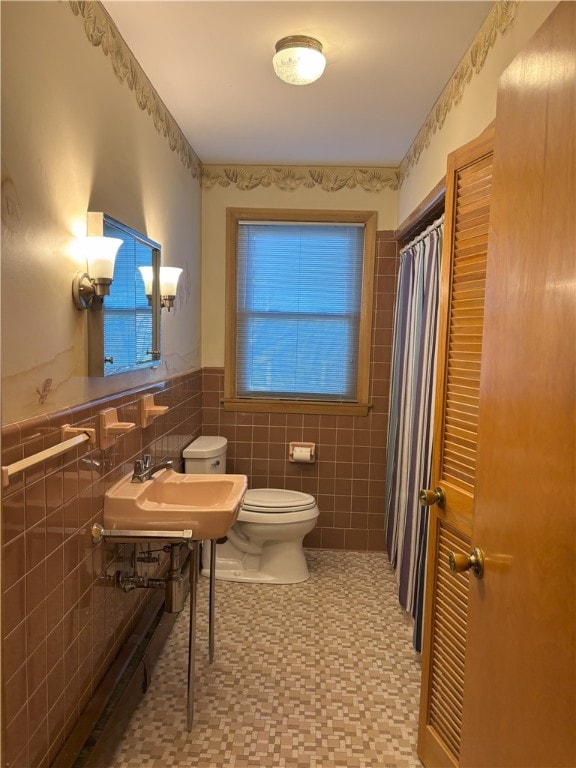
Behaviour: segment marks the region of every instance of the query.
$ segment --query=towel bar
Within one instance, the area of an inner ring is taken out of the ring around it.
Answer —
[[[87,442],[94,443],[95,439],[93,428],[92,429],[80,430],[78,434],[64,441],[9,465],[1,467],[2,483],[2,488],[8,487],[11,476],[35,466],[40,463],[63,454],[75,447],[83,444]],[[62,434],[66,434],[64,430],[69,429],[69,425],[65,425],[61,430]]]

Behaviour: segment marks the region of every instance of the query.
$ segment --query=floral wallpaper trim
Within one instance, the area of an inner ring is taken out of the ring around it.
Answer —
[[[125,82],[134,93],[139,107],[152,117],[156,130],[167,139],[170,149],[176,153],[185,167],[190,170],[194,178],[199,178],[201,174],[201,165],[199,159],[176,122],[119,33],[114,23],[100,2],[89,2],[82,0],[70,0],[71,11],[83,20],[85,33],[91,44],[96,47],[100,46],[104,54],[109,57],[115,75],[121,83]]]
[[[394,190],[398,190],[398,174],[396,169],[385,167],[352,168],[348,167],[319,167],[293,166],[281,167],[204,165],[202,169],[201,186],[205,189],[210,189],[216,186],[224,187],[235,186],[239,189],[248,191],[260,186],[264,188],[274,186],[283,191],[293,191],[301,187],[310,189],[320,187],[325,191],[332,192],[359,187],[369,192],[380,192],[387,188]]]
[[[399,183],[400,187],[412,168],[416,165],[422,153],[429,145],[434,134],[442,128],[450,110],[461,101],[466,87],[474,75],[480,73],[483,68],[490,49],[494,46],[499,34],[504,34],[510,29],[514,21],[520,0],[498,0],[491,10],[476,37],[432,109],[399,167]]]

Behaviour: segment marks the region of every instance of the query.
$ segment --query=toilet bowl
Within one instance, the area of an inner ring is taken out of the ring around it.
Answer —
[[[303,582],[310,577],[302,543],[304,538],[315,526],[320,513],[313,496],[298,491],[265,488],[250,490],[246,493],[237,520],[229,530],[225,541],[217,544],[215,574],[217,579],[241,582],[288,584]],[[203,436],[192,443],[184,450],[185,472],[225,472],[225,457],[227,442],[225,438]],[[209,576],[212,548],[209,542],[205,542],[202,551],[202,575]]]
[[[305,535],[313,529],[319,516],[319,511],[314,497],[301,492],[278,489],[254,489],[247,492],[236,522],[228,532],[227,541],[216,545],[216,577],[224,580],[283,584],[298,583],[310,578],[302,543]],[[203,573],[209,574],[211,550],[209,546],[203,549]]]

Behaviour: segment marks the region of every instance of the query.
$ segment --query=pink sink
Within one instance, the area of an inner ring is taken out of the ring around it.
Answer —
[[[106,492],[104,503],[104,528],[122,530],[178,531],[193,530],[193,539],[202,540],[223,537],[236,520],[247,486],[246,475],[179,474],[171,469],[165,469],[156,473],[152,478],[141,483],[131,483],[131,474],[120,480]]]

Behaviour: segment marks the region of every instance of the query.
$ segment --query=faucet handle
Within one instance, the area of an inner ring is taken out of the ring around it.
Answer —
[[[152,465],[152,456],[149,454],[144,454],[142,460],[142,468],[145,469],[149,469]]]

